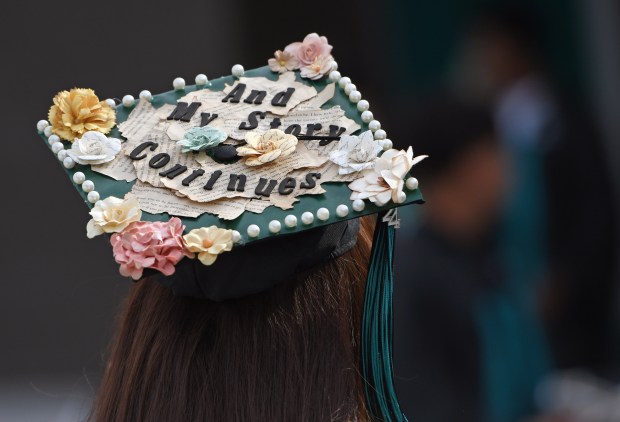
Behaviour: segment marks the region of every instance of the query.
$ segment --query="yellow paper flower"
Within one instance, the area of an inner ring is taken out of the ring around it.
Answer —
[[[124,199],[111,196],[100,201],[91,209],[90,214],[92,218],[87,225],[87,237],[92,238],[104,233],[117,233],[123,231],[127,226],[133,222],[140,221],[142,214],[137,199],[132,195]]]
[[[245,137],[246,146],[237,147],[237,155],[246,157],[245,164],[249,166],[256,166],[271,162],[279,157],[283,157],[289,155],[295,151],[298,141],[294,135],[288,134],[278,129],[271,129],[262,134],[255,132],[248,132]]]
[[[75,138],[80,138],[85,132],[92,131],[97,131],[107,135],[115,124],[115,110],[104,101],[100,101],[92,89],[75,88],[69,91],[61,91],[53,99],[54,105],[49,109],[48,118],[53,132],[63,139],[68,141],[73,142]]]
[[[214,263],[220,253],[232,250],[233,242],[233,237],[232,230],[223,229],[216,226],[211,226],[207,228],[192,229],[188,234],[183,236],[186,248],[192,252],[196,252],[197,256],[201,263],[208,266]]]

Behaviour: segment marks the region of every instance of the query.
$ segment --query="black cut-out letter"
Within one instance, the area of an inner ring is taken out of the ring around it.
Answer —
[[[339,137],[345,132],[346,128],[344,127],[340,127],[336,125],[330,125],[329,128],[329,137]],[[319,146],[324,146],[336,140],[337,139],[330,139],[328,140],[322,140],[319,142]]]
[[[185,178],[181,182],[183,186],[189,186],[190,183],[198,177],[204,174],[206,170],[202,169],[195,169],[190,175]]]
[[[297,124],[294,124],[287,127],[284,132],[288,134],[293,134],[291,135],[297,136],[300,134],[301,130],[301,126]]]
[[[170,178],[168,179],[173,179],[186,171],[187,171],[187,166],[186,166],[179,164],[175,164],[174,166],[167,170],[163,171],[159,173],[160,176]]]
[[[262,104],[262,102],[266,95],[266,91],[262,90],[252,90],[250,94],[248,96],[244,101],[246,103],[250,104],[254,103],[254,104],[258,105]]]
[[[210,178],[203,188],[206,190],[212,190],[215,183],[218,179],[221,176],[222,172],[221,170],[216,170],[218,171],[213,172]]]
[[[222,102],[227,102],[230,100],[231,103],[239,103],[242,96],[245,90],[246,86],[246,85],[242,83],[238,83],[233,90],[222,99]]]
[[[228,191],[233,191],[235,190],[239,192],[244,192],[245,185],[246,181],[246,176],[242,174],[240,175],[235,174],[231,174],[227,188]]]
[[[157,169],[161,168],[168,164],[170,160],[170,155],[166,153],[159,153],[154,156],[153,156],[149,162],[149,166],[152,168]]]
[[[274,118],[270,124],[270,129],[276,129],[282,125],[280,118]]]
[[[200,127],[203,127],[207,125],[212,121],[218,117],[218,114],[204,113],[205,112],[201,113],[201,120]]]
[[[267,179],[263,178],[260,178],[259,182],[255,190],[255,194],[258,196],[263,196],[268,197],[271,193],[277,184],[277,180],[270,180],[268,185],[266,188],[265,186],[267,183]]]
[[[302,182],[300,185],[301,188],[306,189],[311,189],[315,187],[316,185],[316,179],[320,179],[321,177],[321,173],[308,173],[305,178],[305,182]]]
[[[199,102],[193,102],[189,105],[185,102],[179,102],[175,108],[172,112],[167,118],[167,120],[178,120],[186,122],[189,122],[193,116],[200,106],[202,104]]]
[[[283,179],[279,185],[278,189],[278,193],[281,195],[288,195],[292,193],[293,192],[296,185],[296,179],[292,177],[287,177]]]
[[[315,124],[307,124],[307,131],[305,136],[309,136],[308,137],[313,135],[315,131],[319,131],[322,129],[322,125],[318,123],[313,123]]]
[[[290,99],[295,90],[295,88],[287,88],[287,90],[286,91],[282,91],[276,94],[273,98],[271,102],[273,106],[285,107],[287,103]]]
[[[146,141],[134,148],[130,154],[130,159],[135,160],[140,160],[144,159],[148,155],[144,154],[140,155],[142,152],[148,148],[152,151],[154,151],[158,146],[158,144],[154,142],[150,141]]]
[[[266,112],[258,111],[254,111],[249,114],[248,118],[248,122],[242,122],[239,127],[240,130],[251,130],[255,129],[258,125],[258,121],[257,117],[260,117],[260,119],[264,119],[266,115]]]

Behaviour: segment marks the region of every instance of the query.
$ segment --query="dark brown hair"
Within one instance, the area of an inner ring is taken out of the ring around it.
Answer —
[[[147,280],[137,283],[129,295],[120,316],[119,327],[110,349],[108,366],[103,378],[91,419],[98,422],[184,421],[369,421],[365,407],[362,380],[358,369],[360,328],[364,289],[372,240],[374,220],[363,220],[356,246],[344,255],[306,274],[299,275],[267,292],[242,299],[220,302],[174,297],[169,290],[155,282]],[[275,256],[270,265],[278,265]]]

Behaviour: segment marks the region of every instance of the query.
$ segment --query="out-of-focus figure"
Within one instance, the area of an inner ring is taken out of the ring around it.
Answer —
[[[547,350],[529,298],[507,276],[498,237],[506,191],[505,162],[495,133],[491,114],[484,109],[465,105],[451,99],[443,99],[424,105],[411,123],[412,136],[416,139],[417,152],[428,154],[432,166],[421,165],[415,170],[427,202],[423,207],[419,225],[414,232],[399,233],[400,252],[397,258],[395,297],[395,329],[401,333],[395,344],[395,355],[398,392],[409,418],[420,421],[499,422],[516,420],[533,412],[534,388],[547,369]]]
[[[578,366],[597,371],[605,370],[611,363],[612,338],[610,327],[613,292],[613,260],[616,244],[614,236],[616,232],[610,181],[599,138],[592,126],[588,115],[578,104],[576,93],[560,93],[545,66],[544,42],[536,16],[524,8],[498,8],[484,13],[476,20],[463,45],[461,65],[456,67],[456,92],[469,100],[494,106],[498,133],[511,164],[511,180],[502,239],[507,259],[509,276],[514,282],[532,285],[527,294],[535,294],[536,287],[542,289],[541,301],[555,364],[561,368]]]

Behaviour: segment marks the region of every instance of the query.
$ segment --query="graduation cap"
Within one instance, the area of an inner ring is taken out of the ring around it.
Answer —
[[[413,157],[412,149],[396,150],[351,79],[340,75],[326,38],[311,33],[304,40],[277,51],[266,67],[245,71],[241,65],[232,66],[232,75],[209,81],[205,75],[197,75],[196,84],[189,87],[181,77],[173,80],[173,90],[155,95],[142,90],[137,101],[130,94],[119,100],[100,100],[91,89],[76,88],[57,94],[47,118],[36,125],[39,132],[63,166],[72,184],[90,209],[87,236],[109,235],[121,274],[137,280],[147,277],[160,281],[177,295],[223,301],[262,292],[302,271],[339,256],[355,246],[361,216],[378,214],[366,288],[362,332],[362,368],[368,405],[372,415],[382,420],[406,420],[399,407],[392,381],[391,342],[392,263],[394,230],[398,225],[397,206],[423,202],[416,179],[409,174],[413,165],[424,157]]]

